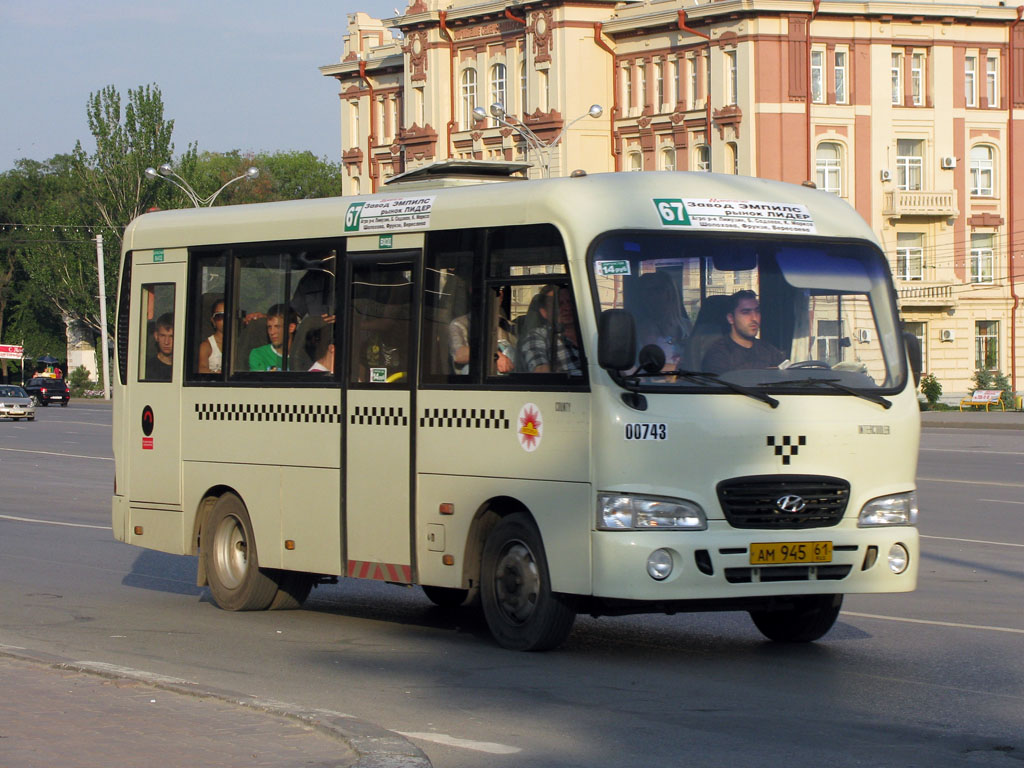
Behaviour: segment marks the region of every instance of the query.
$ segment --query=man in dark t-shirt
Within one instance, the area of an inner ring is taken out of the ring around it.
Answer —
[[[704,356],[701,367],[703,371],[718,373],[734,370],[777,367],[785,358],[782,352],[769,343],[757,338],[760,329],[761,315],[759,302],[756,294],[749,290],[743,290],[731,295],[732,307],[726,317],[730,326],[730,332],[710,346]]]

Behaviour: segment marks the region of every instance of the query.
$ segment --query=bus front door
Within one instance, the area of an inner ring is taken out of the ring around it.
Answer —
[[[415,574],[412,543],[412,464],[415,351],[415,302],[420,250],[364,250],[350,241],[360,252],[349,252],[347,382],[345,432],[345,477],[344,522],[347,576],[411,584]],[[396,235],[394,239],[413,240],[413,235]]]

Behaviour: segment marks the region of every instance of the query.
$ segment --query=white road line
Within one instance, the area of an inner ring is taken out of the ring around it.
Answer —
[[[105,526],[85,524],[27,518],[0,514],[0,519],[49,525],[83,528],[105,530],[112,530],[112,526]]]
[[[1024,548],[1024,544],[983,540],[978,540],[961,538],[934,536],[928,536],[921,534],[920,538],[925,539],[929,539],[951,541],[992,545]]]
[[[965,480],[945,478],[923,477],[916,478],[920,482],[956,483],[961,484],[988,486],[1009,487],[1018,488],[1024,488],[1024,484],[1018,483],[1007,483],[991,481],[981,481]]]
[[[94,456],[71,454],[46,451],[38,451],[22,449],[4,448],[0,448],[0,451],[17,452],[21,453],[45,455],[75,458],[98,459],[98,460],[113,461],[113,457]]]
[[[1011,628],[982,625],[977,625],[953,622],[948,622],[887,616],[863,613],[843,611],[841,615],[881,620],[955,628],[982,630],[1020,634],[1024,634],[1024,629]]]
[[[407,732],[395,731],[401,735],[411,739],[416,739],[492,754],[513,754],[521,752],[520,748],[498,743],[476,741],[459,738],[445,734],[429,732]]]
[[[919,451],[958,453],[982,454],[1003,455],[1024,455],[1024,451],[1000,451],[986,450],[964,449],[932,448],[921,447]]]
[[[1024,505],[1024,501],[1003,500],[999,499],[979,499],[979,501],[1010,504]]]

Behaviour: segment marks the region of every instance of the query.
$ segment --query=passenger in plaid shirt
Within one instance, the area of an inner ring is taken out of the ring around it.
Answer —
[[[574,318],[572,297],[570,288],[548,284],[542,288],[535,298],[531,308],[541,319],[537,326],[528,331],[521,343],[522,369],[531,373],[567,373],[571,375],[582,375],[581,355],[578,342],[578,333]],[[557,293],[557,322],[553,322]]]

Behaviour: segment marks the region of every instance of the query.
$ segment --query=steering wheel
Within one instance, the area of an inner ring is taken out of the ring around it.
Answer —
[[[831,366],[826,360],[806,360],[790,364],[787,368],[794,369],[808,368],[813,369],[822,369],[831,370]]]

